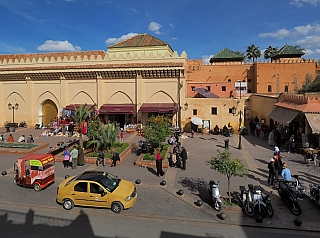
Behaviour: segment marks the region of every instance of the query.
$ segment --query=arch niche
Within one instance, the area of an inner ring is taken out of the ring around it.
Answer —
[[[58,109],[56,105],[52,100],[48,99],[42,103],[41,112],[42,117],[42,121],[45,126],[49,124],[53,121],[54,118],[58,117]]]

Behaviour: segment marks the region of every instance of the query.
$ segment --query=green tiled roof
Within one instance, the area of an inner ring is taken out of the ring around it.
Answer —
[[[155,46],[169,46],[169,44],[159,39],[148,34],[139,34],[130,38],[114,44],[108,47],[109,48],[113,48],[132,47],[136,47]]]
[[[237,53],[225,47],[220,51],[220,52],[215,55],[211,57],[210,62],[219,61],[224,60],[222,61],[231,60],[241,60],[241,62],[244,58],[244,55]]]
[[[290,46],[286,44],[285,46],[284,46],[278,51],[273,55],[272,56],[271,58],[279,58],[283,56],[291,56],[300,57],[305,54],[305,53],[298,50],[293,46]]]

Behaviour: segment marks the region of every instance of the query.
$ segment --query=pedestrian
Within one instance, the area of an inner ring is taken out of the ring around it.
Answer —
[[[281,174],[282,177],[284,178],[285,182],[291,182],[292,177],[291,176],[291,172],[287,166],[287,164],[283,164],[283,168]]]
[[[275,166],[277,177],[279,176],[277,175],[281,175],[283,164],[284,164],[281,156],[277,154],[274,154],[274,157],[273,157],[275,161]]]
[[[181,149],[182,149],[181,154],[182,166],[182,170],[186,170],[186,161],[188,158],[187,159],[187,154],[186,150],[184,146],[182,146]]]
[[[99,153],[99,154],[97,158],[96,163],[97,167],[102,163],[104,167],[105,165],[105,159],[103,151],[101,150]]]
[[[275,162],[274,158],[271,158],[271,160],[268,164],[269,174],[268,181],[268,185],[269,185],[273,186],[275,178],[276,178],[276,171],[274,162]]]
[[[278,146],[274,146],[274,154],[279,155],[280,155],[280,150]]]
[[[71,137],[73,136],[74,132],[74,126],[73,122],[71,122],[68,127],[68,136]]]
[[[116,167],[117,160],[118,161],[120,161],[120,157],[118,153],[114,152],[113,151],[113,155],[111,159],[112,160],[112,164],[111,167]],[[105,166],[104,164],[103,166]]]
[[[254,119],[254,123],[257,124],[259,123],[259,118],[256,116]]]
[[[70,153],[68,147],[65,147],[64,154],[63,152],[64,157],[63,162],[64,168],[69,168],[70,162]]]
[[[173,151],[173,163],[174,163],[176,168],[180,168],[181,167],[180,152],[180,143],[178,142],[174,148]]]
[[[269,133],[268,140],[268,145],[270,146],[274,146],[274,134],[273,130]]]
[[[158,176],[163,176],[165,174],[163,170],[162,169],[162,157],[160,153],[160,151],[156,150],[156,162],[157,176],[160,177]]]
[[[173,145],[175,144],[175,142],[173,138],[173,136],[172,134],[168,140],[168,144]]]
[[[73,148],[73,149],[70,154],[71,154],[72,165],[72,169],[76,169],[77,165],[78,155],[79,153],[75,145]]]
[[[0,137],[0,141],[6,141],[6,140],[2,134]]]
[[[122,145],[124,138],[124,133],[123,129],[121,129],[119,137],[120,137],[120,142]]]
[[[257,123],[256,126],[256,132],[258,139],[260,137],[261,127],[259,123]]]
[[[288,153],[291,153],[291,148],[293,147],[294,143],[294,135],[292,135],[289,140],[289,148]]]
[[[191,134],[191,138],[194,138],[194,131],[192,129]]]
[[[253,121],[252,118],[249,124],[250,130],[250,131],[253,136],[255,135],[255,129],[256,125]]]

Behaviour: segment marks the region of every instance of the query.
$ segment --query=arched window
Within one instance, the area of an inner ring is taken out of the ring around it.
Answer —
[[[231,79],[228,79],[228,82],[231,82]]]
[[[270,85],[268,85],[268,92],[272,92],[272,86]]]
[[[285,85],[284,90],[286,92],[288,92],[288,85]]]

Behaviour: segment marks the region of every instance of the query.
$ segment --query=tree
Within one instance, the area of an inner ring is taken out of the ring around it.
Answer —
[[[148,121],[149,125],[145,128],[145,137],[147,141],[151,143],[153,147],[157,146],[160,148],[162,142],[164,142],[171,131],[169,127],[170,122],[171,122],[169,118],[167,117],[161,116],[157,115],[159,116],[151,116]]]
[[[110,150],[114,145],[119,135],[119,128],[115,126],[115,125],[113,122],[112,124],[104,125],[105,124],[100,124],[96,133],[91,133],[95,136],[90,140],[88,141],[87,146],[89,146],[92,144],[94,144],[97,148],[101,148],[103,150]]]
[[[302,88],[298,90],[298,93],[315,92],[320,92],[320,74],[318,73],[315,78],[314,80],[312,76],[313,75],[307,74],[306,76],[306,80],[305,82],[302,86]]]
[[[97,145],[98,144],[90,141],[96,141],[99,135],[100,121],[99,117],[97,115],[93,115],[90,119],[88,123],[88,131],[87,136],[89,139],[90,144],[88,145],[87,143],[87,147],[92,144],[94,145],[94,151],[96,151]]]
[[[79,134],[79,140],[80,148],[83,148],[82,128],[82,122],[86,121],[89,117],[92,111],[89,106],[85,105],[86,106],[81,105],[80,106],[77,110],[77,108],[74,108],[74,112],[72,116],[71,114],[71,118],[76,125],[77,125]]]
[[[253,43],[252,45],[247,47],[246,53],[246,57],[250,60],[251,59],[253,59],[253,62],[255,62],[255,59],[259,58],[261,55],[261,50],[260,52],[259,47],[256,47]]]
[[[294,47],[299,53],[304,54],[306,50],[305,48],[301,48],[298,44],[297,46],[294,46]]]
[[[209,160],[206,161],[206,165],[210,165],[210,168],[215,170],[222,174],[227,176],[228,182],[228,193],[229,201],[231,201],[230,198],[230,181],[231,177],[245,177],[249,172],[239,158],[235,157],[234,159],[231,159],[231,154],[228,149],[221,152],[218,149],[218,153],[217,157],[213,157]]]
[[[276,47],[269,46],[264,52],[264,57],[265,59],[269,59],[270,57],[271,61],[272,63],[272,56],[276,54],[278,50],[278,48]]]

